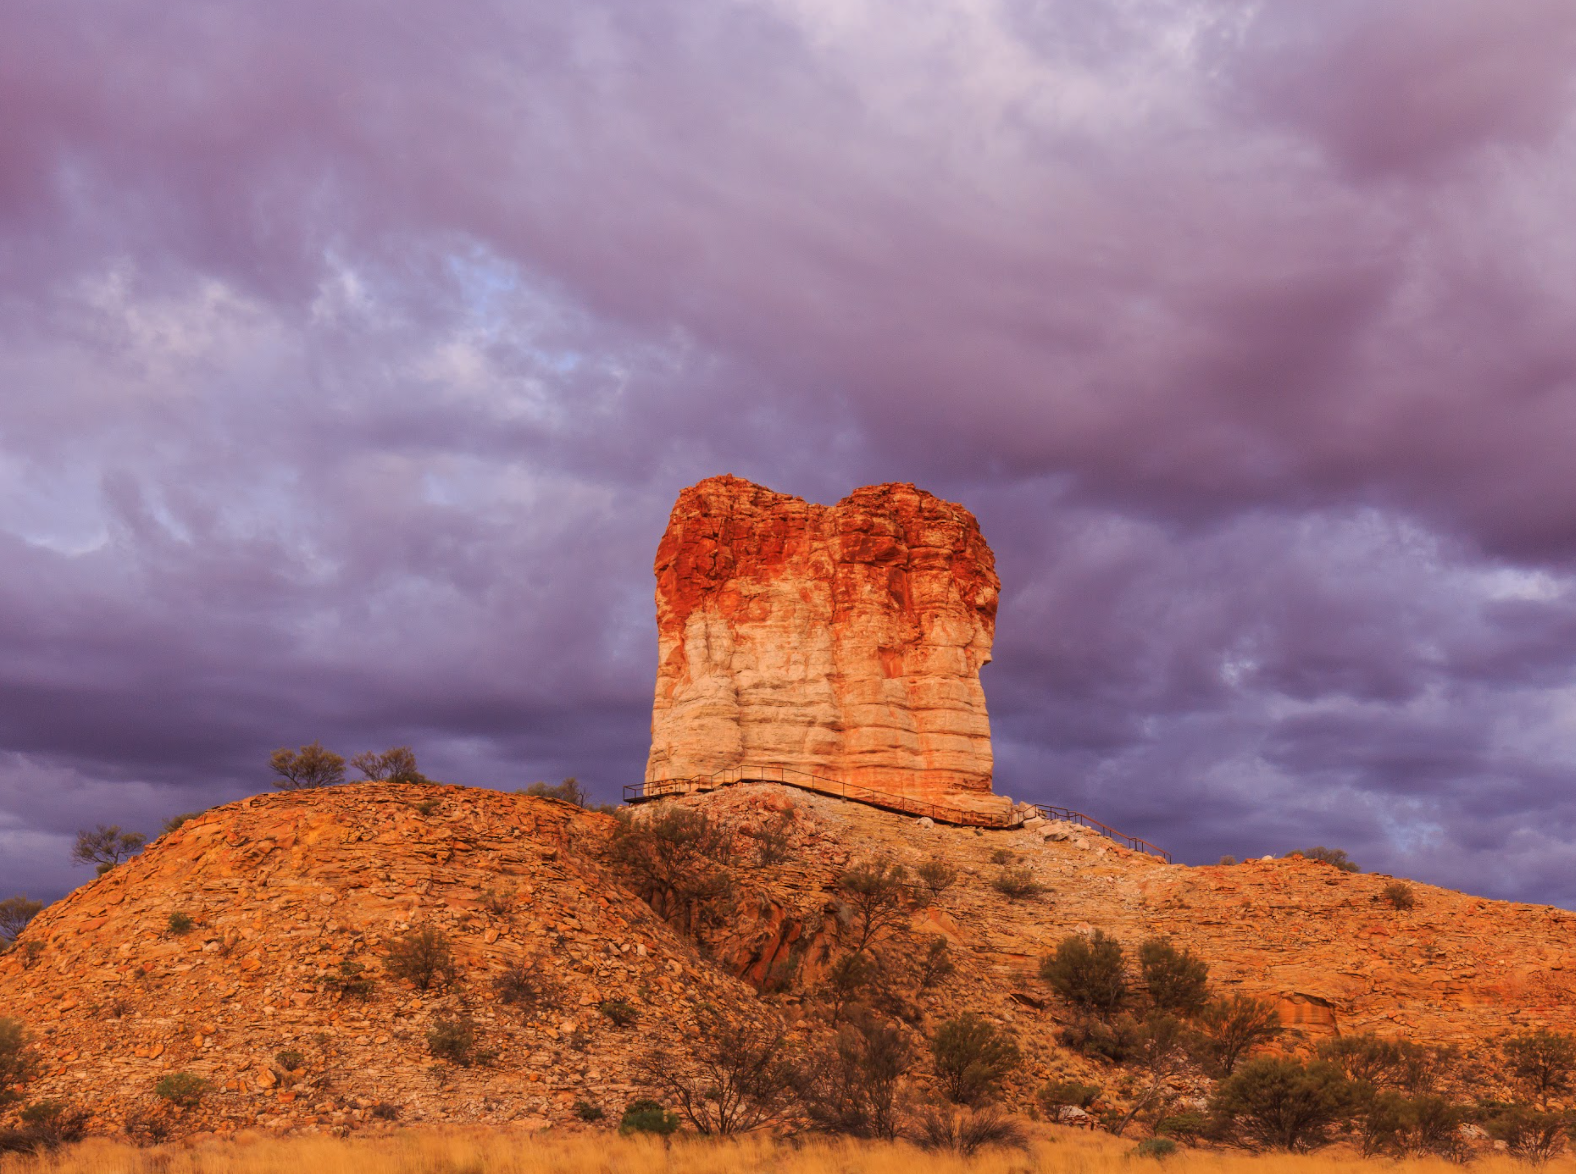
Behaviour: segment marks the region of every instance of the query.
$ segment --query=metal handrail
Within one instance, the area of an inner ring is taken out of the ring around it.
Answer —
[[[1154,855],[1168,863],[1174,863],[1170,853],[1139,837],[1122,833],[1098,820],[1068,808],[1034,803],[1035,810],[1044,818],[1076,823],[1096,831],[1132,849]]]
[[[651,781],[623,786],[624,801],[630,804],[745,782],[770,782],[860,802],[883,809],[922,816],[954,825],[999,828],[1015,826],[1013,816],[993,816],[882,791],[788,767],[744,765],[704,775]],[[1086,826],[1134,850],[1146,852],[1172,864],[1172,854],[1140,838],[1121,833],[1098,820],[1068,808],[1035,804],[1031,805],[1043,818],[1064,820]]]

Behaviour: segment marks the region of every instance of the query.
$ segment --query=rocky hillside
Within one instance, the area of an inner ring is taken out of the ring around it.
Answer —
[[[701,948],[637,897],[609,853],[615,819],[555,801],[457,787],[362,784],[323,791],[264,795],[212,811],[158,840],[144,853],[44,912],[0,963],[0,1013],[26,1022],[47,1064],[29,1093],[93,1108],[96,1131],[364,1127],[382,1120],[577,1123],[577,1102],[617,1111],[639,1090],[637,1061],[654,1042],[684,1042],[702,1003],[732,1015],[782,1014],[806,1040],[824,1030],[814,998],[849,926],[835,880],[847,865],[879,854],[911,866],[938,857],[958,869],[959,882],[888,931],[896,1012],[918,1032],[964,1010],[977,1010],[1014,1031],[1027,1057],[1011,1095],[1022,1106],[1047,1076],[1082,1074],[1090,1064],[1055,1044],[1060,1009],[1036,974],[1038,961],[1063,935],[1099,927],[1129,943],[1166,933],[1209,960],[1216,985],[1274,997],[1288,1025],[1307,1035],[1369,1030],[1474,1046],[1501,1030],[1576,1024],[1576,913],[1489,901],[1417,884],[1413,909],[1395,910],[1382,896],[1387,880],[1298,859],[1204,868],[1170,866],[1064,825],[1001,832],[944,827],[778,786],[748,785],[646,805],[638,812],[702,808],[733,832],[735,895],[727,914],[698,932]],[[389,944],[428,926],[451,942],[457,975],[424,991],[388,970]],[[428,1033],[468,1017],[485,1064],[462,1067],[433,1056]],[[152,1092],[159,1078],[184,1071],[211,1082],[200,1107],[174,1114]],[[1048,892],[1015,902],[992,887],[1003,851],[1032,869]],[[927,986],[918,971],[934,939],[947,940],[955,972]],[[514,967],[537,977],[545,996],[523,1005],[497,984]]]

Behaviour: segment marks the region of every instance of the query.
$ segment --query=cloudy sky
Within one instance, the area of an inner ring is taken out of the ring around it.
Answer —
[[[268,751],[318,738],[345,753],[408,742],[431,776],[502,789],[573,774],[609,800],[642,774],[655,663],[651,557],[678,489],[722,471],[828,503],[864,483],[909,480],[974,510],[997,554],[1005,587],[988,689],[1001,792],[1076,806],[1197,862],[1324,843],[1344,847],[1365,867],[1502,897],[1576,905],[1576,5],[1559,0],[597,0],[449,5],[321,0],[196,5],[18,0],[0,16],[0,890],[53,898],[87,876],[66,863],[74,829],[102,820],[152,832],[165,816],[266,788]]]

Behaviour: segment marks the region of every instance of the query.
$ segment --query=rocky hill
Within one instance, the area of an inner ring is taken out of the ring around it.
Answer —
[[[689,1039],[701,1004],[734,1016],[783,1015],[805,1043],[824,1029],[814,996],[848,926],[836,879],[849,864],[882,855],[911,866],[940,857],[959,870],[959,882],[890,931],[899,1013],[917,1031],[971,1009],[1014,1031],[1027,1059],[1010,1095],[1022,1105],[1048,1076],[1086,1073],[1090,1063],[1055,1043],[1061,1009],[1037,976],[1038,961],[1064,935],[1099,927],[1128,943],[1165,933],[1209,960],[1217,986],[1274,997],[1288,1026],[1305,1036],[1370,1030],[1474,1048],[1503,1030],[1576,1025],[1576,914],[1414,885],[1415,907],[1397,911],[1382,895],[1388,879],[1297,859],[1200,868],[1169,865],[1063,824],[1006,831],[946,827],[780,786],[746,785],[644,805],[638,815],[680,807],[704,810],[731,831],[736,892],[725,916],[690,938],[639,898],[610,851],[616,820],[560,802],[465,788],[368,783],[320,791],[263,795],[205,813],[41,914],[0,963],[0,1014],[23,1020],[39,1041],[46,1068],[29,1092],[92,1108],[95,1131],[357,1128],[387,1119],[576,1125],[578,1103],[618,1110],[640,1089],[638,1062],[653,1043]],[[388,946],[422,926],[439,930],[452,946],[457,977],[425,991],[388,971]],[[429,1032],[468,1018],[485,1063],[462,1067],[432,1055]],[[205,1078],[212,1090],[195,1109],[173,1114],[152,1093],[158,1079],[181,1071]],[[992,886],[1003,851],[1031,868],[1048,892],[1013,901]],[[933,939],[948,941],[955,972],[927,986],[912,968]],[[510,1002],[499,982],[512,968],[534,977],[542,999]]]

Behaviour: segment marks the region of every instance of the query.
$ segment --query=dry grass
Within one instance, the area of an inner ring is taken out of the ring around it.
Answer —
[[[1175,1174],[1343,1174],[1355,1170],[1384,1174],[1452,1174],[1462,1168],[1436,1159],[1366,1162],[1346,1154],[1296,1156],[1182,1151],[1162,1162],[1132,1158],[1133,1144],[1102,1136],[1067,1133],[1037,1140],[1031,1153],[996,1150],[970,1159],[924,1153],[908,1146],[819,1141],[797,1146],[757,1138],[725,1143],[682,1138],[669,1147],[658,1141],[620,1139],[607,1134],[558,1137],[500,1133],[407,1132],[378,1137],[281,1139],[251,1136],[142,1149],[95,1141],[43,1159],[0,1159],[2,1174],[754,1174],[1142,1174],[1146,1169]],[[1469,1169],[1479,1174],[1524,1174],[1531,1169],[1502,1155],[1475,1161]],[[1576,1161],[1568,1157],[1540,1168],[1550,1174],[1573,1174]]]

